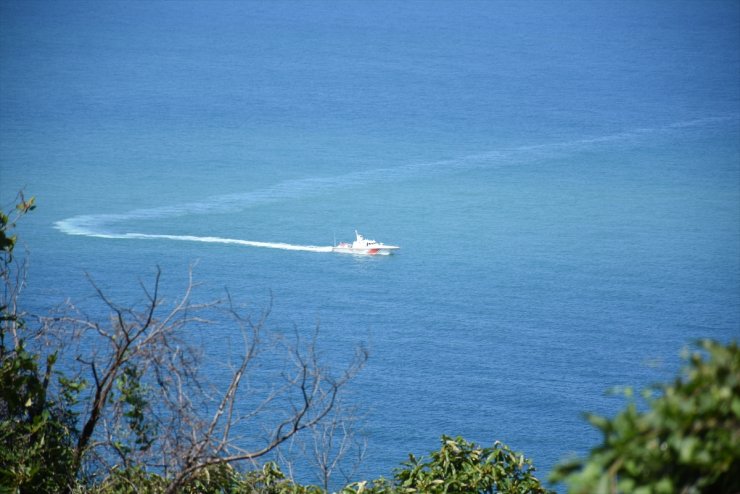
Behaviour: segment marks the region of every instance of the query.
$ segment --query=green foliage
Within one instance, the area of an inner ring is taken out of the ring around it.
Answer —
[[[4,253],[6,268],[8,262],[12,261],[12,253],[17,239],[15,235],[10,234],[9,231],[16,226],[15,221],[24,214],[35,209],[35,198],[33,197],[26,201],[22,194],[19,194],[20,201],[15,207],[15,217],[6,214],[0,210],[0,252]]]
[[[268,462],[259,470],[241,473],[228,464],[219,464],[208,466],[189,479],[178,491],[181,494],[322,494],[326,492],[315,486],[302,486],[286,478],[276,463]],[[88,489],[80,488],[78,494],[160,494],[165,492],[169,481],[160,475],[147,472],[138,467],[132,467],[125,469],[116,469],[102,482]]]
[[[357,482],[343,488],[340,494],[401,494],[424,493],[471,494],[475,493],[546,494],[551,492],[541,486],[540,481],[533,476],[534,468],[529,460],[500,443],[495,443],[491,448],[482,448],[459,437],[455,439],[443,436],[441,449],[432,452],[428,460],[418,459],[410,454],[410,460],[397,470],[394,480],[379,479],[372,482]],[[190,478],[178,491],[184,494],[326,494],[321,487],[310,485],[299,485],[286,477],[275,463],[268,462],[259,470],[240,473],[228,464],[211,465]],[[84,492],[91,494],[132,494],[137,493],[160,494],[166,490],[167,480],[158,475],[146,472],[137,467],[115,470],[104,481]]]
[[[134,466],[126,469],[114,468],[104,480],[93,486],[87,487],[80,485],[76,492],[79,494],[156,494],[164,492],[167,485],[165,479],[156,474],[147,472],[138,466]]]
[[[446,436],[442,436],[440,449],[431,453],[429,459],[418,459],[413,454],[403,468],[396,471],[394,483],[381,479],[369,486],[364,482],[356,483],[344,489],[342,494],[428,493],[467,494],[478,493],[509,493],[534,494],[551,492],[544,488],[534,474],[535,469],[530,461],[523,456],[510,450],[507,446],[497,441],[491,448],[483,448],[460,437],[453,439]]]
[[[48,398],[48,388],[56,358],[55,354],[48,355],[44,369],[39,363],[40,356],[26,351],[23,336],[24,322],[14,310],[14,300],[5,298],[0,308],[0,490],[7,492],[30,493],[60,492],[71,485],[69,467],[72,456],[72,444],[75,416],[71,411],[78,389],[78,383],[66,379],[60,383],[61,391],[57,400]],[[1,273],[5,286],[5,293],[17,294],[12,285],[13,253],[17,236],[9,234],[17,218],[34,208],[34,199],[26,201],[21,197],[21,201],[16,207],[16,216],[12,219],[0,210],[0,231]],[[12,342],[5,336],[9,331],[13,334]]]
[[[643,395],[648,407],[646,412],[640,412],[633,398],[624,410],[611,420],[591,415],[588,420],[604,434],[604,442],[594,449],[586,460],[575,460],[559,465],[552,475],[552,480],[567,483],[572,493],[614,493],[618,492],[651,493],[740,493],[740,354],[736,341],[725,346],[716,342],[703,341],[699,344],[703,351],[690,354],[684,374],[671,385],[660,386],[658,397],[652,397],[650,392]]]
[[[137,449],[142,451],[148,449],[154,441],[157,429],[156,424],[153,420],[148,420],[146,412],[149,404],[146,395],[149,387],[141,383],[141,379],[143,372],[132,365],[126,365],[116,381],[116,387],[118,392],[116,399],[122,403],[124,410],[124,414],[130,430],[134,436],[134,444]],[[118,448],[121,453],[129,453],[131,448],[122,444]]]
[[[21,347],[4,356],[0,368],[0,474],[0,488],[10,492],[58,492],[69,483],[68,470],[71,454],[70,416],[65,410],[46,400],[46,377],[40,375],[36,358]]]
[[[8,351],[5,340],[6,333],[24,323],[21,318],[16,312],[14,306],[17,287],[12,285],[13,277],[11,272],[13,265],[13,253],[17,239],[17,235],[9,233],[16,225],[16,221],[22,216],[35,208],[35,198],[31,197],[27,202],[22,193],[19,193],[19,202],[15,207],[14,215],[8,215],[0,209],[0,278],[5,285],[3,295],[0,301],[0,358]]]
[[[269,462],[264,465],[262,469],[249,472],[242,477],[239,488],[236,492],[247,494],[322,494],[326,491],[317,486],[309,485],[300,485],[285,477],[278,465],[273,462]]]

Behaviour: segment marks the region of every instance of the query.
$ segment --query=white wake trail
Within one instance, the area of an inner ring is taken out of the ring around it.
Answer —
[[[296,251],[319,252],[333,252],[333,247],[329,246],[295,245],[295,244],[252,241],[209,236],[205,237],[186,235],[143,234],[139,233],[130,233],[122,235],[123,238],[142,239],[162,239],[184,241],[211,243],[231,244],[244,246],[265,248]]]
[[[55,222],[55,228],[66,234],[111,239],[158,239],[229,244],[286,250],[317,252],[332,252],[332,247],[254,241],[207,236],[130,233],[119,233],[112,230],[115,225],[128,221],[143,221],[213,213],[236,212],[252,207],[295,199],[319,196],[331,191],[372,184],[393,183],[436,174],[448,174],[460,171],[520,164],[566,152],[573,152],[611,143],[628,142],[656,134],[669,133],[739,119],[738,114],[694,119],[656,127],[639,128],[607,135],[543,144],[518,146],[450,159],[407,164],[393,167],[368,169],[337,176],[289,180],[261,190],[217,196],[203,201],[145,209],[139,209],[119,214],[78,215]]]
[[[121,234],[72,231],[66,229],[66,225],[58,226],[61,231],[71,235],[82,235],[90,237],[112,239],[160,239],[180,241],[241,245],[243,246],[276,249],[295,251],[318,252],[320,253],[333,251],[333,246],[327,246],[299,245],[279,242],[264,242],[209,236],[177,235],[159,234],[129,233],[125,233]]]

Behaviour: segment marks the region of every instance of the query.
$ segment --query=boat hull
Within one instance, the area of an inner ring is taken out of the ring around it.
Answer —
[[[333,252],[360,255],[389,255],[395,250],[400,248],[398,246],[388,245],[365,238],[355,230],[356,240],[350,244],[349,242],[343,242],[333,247]]]
[[[393,253],[393,251],[398,249],[398,247],[391,247],[385,246],[387,247],[360,248],[346,247],[334,247],[333,252],[346,254],[363,255],[389,255]]]

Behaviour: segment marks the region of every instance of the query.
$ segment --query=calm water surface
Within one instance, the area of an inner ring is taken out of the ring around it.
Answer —
[[[340,363],[363,341],[372,356],[347,397],[362,408],[369,451],[358,477],[387,476],[408,454],[432,451],[443,432],[487,444],[499,439],[532,457],[543,474],[570,452],[585,453],[600,437],[580,418],[583,411],[614,413],[623,401],[605,393],[613,385],[643,386],[675,375],[681,348],[698,338],[736,339],[740,331],[740,6],[735,2],[254,2],[1,2],[0,9],[0,190],[4,207],[21,187],[38,197],[39,207],[19,229],[32,257],[26,306],[39,313],[68,297],[92,304],[86,271],[121,302],[141,299],[137,281],[162,265],[168,296],[177,295],[194,260],[202,299],[220,297],[225,286],[260,310],[273,298],[271,325],[278,331],[311,331],[320,320],[323,355]],[[403,247],[400,255],[378,259],[161,238],[157,235],[207,237],[320,246],[351,237],[355,228],[373,238]],[[205,352],[216,357],[226,351],[217,327]]]

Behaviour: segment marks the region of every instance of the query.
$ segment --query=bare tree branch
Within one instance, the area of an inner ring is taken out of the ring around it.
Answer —
[[[40,321],[49,334],[58,333],[60,344],[77,345],[74,361],[89,378],[88,407],[81,416],[81,428],[74,453],[73,470],[76,475],[92,464],[105,465],[108,470],[135,464],[160,469],[169,482],[167,493],[175,493],[193,477],[213,466],[254,460],[267,455],[302,431],[313,428],[328,417],[336,405],[340,391],[363,368],[368,352],[360,347],[345,368],[335,375],[320,361],[318,347],[318,326],[306,342],[296,328],[291,343],[271,337],[266,327],[272,303],[253,320],[234,301],[228,290],[224,301],[197,303],[192,301],[194,285],[191,267],[183,295],[167,305],[162,298],[161,271],[158,267],[151,284],[140,283],[146,300],[138,307],[129,307],[116,303],[87,275],[96,296],[110,312],[110,321],[101,324],[69,304],[64,314]],[[238,355],[225,382],[213,382],[199,373],[203,351],[192,343],[195,331],[201,325],[239,336],[241,344],[234,347]],[[248,375],[258,372],[263,350],[286,352],[281,382],[261,382],[253,389]],[[339,463],[327,457],[322,462],[326,482]],[[256,438],[253,431],[266,426],[268,430],[266,437]],[[336,431],[347,434],[334,417]],[[348,447],[338,443],[340,457]]]

